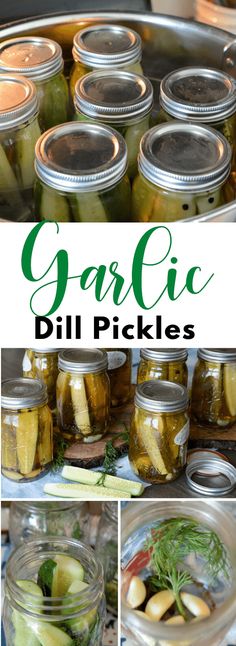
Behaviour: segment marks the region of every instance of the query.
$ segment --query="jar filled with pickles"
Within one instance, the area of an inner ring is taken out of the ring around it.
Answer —
[[[36,148],[36,170],[37,178],[35,192],[35,214],[37,219],[61,222],[89,222],[130,221],[131,199],[131,189],[129,179],[126,173],[127,163],[127,147],[122,135],[110,127],[96,124],[70,122],[52,129],[46,133],[38,140]]]
[[[155,127],[145,134],[141,140],[138,164],[139,168],[139,174],[133,183],[132,200],[132,209],[133,219],[143,222],[168,222],[189,219],[215,210],[231,198],[228,194],[226,183],[230,173],[232,152],[229,143],[222,134],[209,127],[185,122],[172,121]]]
[[[203,426],[225,430],[236,422],[236,349],[204,349],[198,349],[198,358],[193,377],[192,388],[191,414],[194,421]]]
[[[103,633],[105,622],[105,606],[103,573],[101,564],[91,548],[82,542],[64,537],[49,537],[38,538],[20,545],[12,552],[7,562],[6,571],[5,595],[3,613],[3,623],[6,642],[6,646],[28,645],[35,646],[101,646],[103,639]]]
[[[38,102],[36,89],[33,83],[24,77],[6,73],[0,75],[0,210],[1,218],[13,221],[33,221],[33,186],[35,178],[34,165],[34,151],[36,142],[41,133],[38,121]]]
[[[110,348],[106,349],[108,358],[108,373],[110,381],[111,399],[111,406],[116,407],[124,405],[129,400],[131,393],[132,365],[132,353],[131,349],[114,349]]]
[[[175,479],[181,474],[186,464],[187,456],[187,448],[189,432],[188,399],[187,389],[182,385],[166,381],[156,381],[141,382],[137,387],[135,397],[135,409],[131,423],[129,451],[129,460],[134,473],[143,480],[153,484],[166,483]]]
[[[107,124],[119,131],[123,136],[126,142],[128,151],[128,167],[127,172],[129,177],[133,179],[137,173],[137,160],[140,141],[145,132],[149,129],[150,115],[153,103],[153,91],[152,86],[149,80],[143,76],[122,71],[96,71],[83,77],[76,83],[74,100],[77,120],[82,121],[89,121]]]
[[[188,354],[186,349],[150,349],[144,348],[140,350],[140,361],[138,369],[137,384],[147,381],[156,379],[178,383],[186,387],[188,382],[188,375],[187,360]]]
[[[57,383],[57,396],[58,426],[65,440],[72,443],[78,441],[89,443],[97,441],[107,432],[109,425],[110,391],[109,378],[107,372],[108,361],[106,352],[98,349],[67,349],[59,353],[59,373]]]
[[[48,536],[63,536],[86,541],[89,537],[89,516],[88,503],[84,502],[43,502],[15,501],[11,503],[10,509],[9,530],[11,543],[16,546],[25,542],[39,537],[43,535]]]
[[[138,33],[124,26],[111,24],[96,25],[88,27],[77,32],[74,38],[72,51],[74,62],[71,74],[70,83],[71,93],[73,97],[77,80],[88,73],[98,69],[109,70],[117,69],[142,74],[141,60],[142,58],[142,40]]]
[[[59,349],[26,349],[22,365],[24,377],[41,379],[46,385],[48,397],[48,405],[55,417],[56,413],[56,385],[58,374],[58,355]]]
[[[2,474],[10,479],[20,482],[30,481],[45,473],[49,468],[53,458],[53,434],[52,415],[47,403],[48,399],[45,385],[41,381],[36,379],[17,378],[3,381],[1,398],[2,412],[2,432],[1,436],[2,444]]]
[[[110,611],[117,614],[118,610],[118,529],[118,507],[116,502],[107,502],[104,505],[98,528],[98,531],[95,548],[96,553],[100,560],[103,566],[105,583],[105,591],[107,606]]]
[[[39,121],[42,132],[53,126],[67,121],[69,117],[69,92],[66,80],[63,73],[64,64],[61,46],[51,39],[34,36],[23,36],[3,41],[0,45],[0,72],[7,73],[21,74],[33,81],[36,85],[39,102]]]
[[[189,67],[180,69],[170,73],[161,81],[160,90],[160,105],[162,109],[158,120],[167,121],[171,119],[178,119],[188,121],[194,123],[202,123],[210,126],[216,129],[224,135],[230,144],[233,150],[235,151],[236,131],[236,88],[234,79],[223,71],[215,69],[196,67]],[[234,151],[233,160],[233,166],[235,166],[235,153]]]

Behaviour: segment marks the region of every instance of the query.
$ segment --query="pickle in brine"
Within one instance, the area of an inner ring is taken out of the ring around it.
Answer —
[[[75,378],[71,377],[70,383],[71,393],[71,397],[75,422],[78,429],[82,435],[90,435],[92,432],[90,421],[89,409],[85,385],[85,381],[83,376],[76,376]]]
[[[104,206],[98,192],[91,192],[82,194],[83,193],[74,194],[71,203],[73,215],[75,221],[84,222],[107,222],[108,220]]]
[[[38,438],[38,410],[32,410],[28,411],[24,410],[19,413],[18,422],[16,430],[16,446],[18,463],[21,474],[26,475],[30,474],[33,470],[35,459],[36,450]]]
[[[36,187],[36,215],[38,219],[43,220],[47,220],[61,222],[71,222],[71,217],[69,204],[66,198],[57,192],[50,188],[44,187],[37,188],[38,181]],[[37,195],[38,191],[40,194],[40,200],[38,204]]]
[[[13,418],[6,413],[2,413],[1,434],[1,453],[2,467],[8,470],[17,471],[17,463],[16,440],[16,430],[18,422],[18,415],[17,411]]]
[[[160,416],[154,420],[144,412],[144,414],[136,411],[135,415],[136,419],[136,431],[146,451],[152,465],[158,474],[163,475],[168,475],[168,469],[163,457],[160,447],[163,445],[164,423],[163,418]]]
[[[236,417],[236,364],[225,364],[223,370],[223,379],[224,389],[225,401],[230,414],[232,417]]]
[[[44,407],[46,406],[40,408],[38,413],[39,417],[39,425],[40,431],[38,441],[37,449],[40,465],[48,465],[52,462],[53,458],[53,425],[51,416],[48,407]]]
[[[37,118],[35,119],[26,127],[24,127],[18,131],[17,135],[16,144],[16,149],[17,161],[19,166],[20,178],[19,180],[21,189],[25,189],[32,188],[35,178],[34,164],[35,152],[35,145],[41,134]]]

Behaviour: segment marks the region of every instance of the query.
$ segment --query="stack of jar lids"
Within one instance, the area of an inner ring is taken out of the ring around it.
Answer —
[[[188,464],[185,473],[188,486],[198,494],[210,496],[223,496],[233,491],[236,486],[236,469],[232,463],[223,455],[215,451],[211,451],[210,449],[197,449],[199,450],[190,451],[188,455]]]

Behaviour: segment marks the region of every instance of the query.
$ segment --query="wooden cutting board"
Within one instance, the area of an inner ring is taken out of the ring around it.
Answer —
[[[92,468],[102,465],[104,458],[106,443],[110,440],[114,440],[113,444],[118,451],[118,455],[120,456],[127,453],[128,449],[128,445],[122,438],[114,439],[116,435],[130,430],[131,417],[134,409],[133,401],[135,385],[133,386],[130,401],[123,406],[111,410],[111,423],[109,432],[100,440],[94,443],[84,444],[79,442],[75,443],[68,448],[65,453],[65,459],[72,465],[88,468]]]
[[[206,448],[225,449],[232,450],[236,451],[236,424],[224,431],[220,430],[212,429],[207,428],[198,426],[191,421],[190,432],[190,439],[189,446],[195,448]]]

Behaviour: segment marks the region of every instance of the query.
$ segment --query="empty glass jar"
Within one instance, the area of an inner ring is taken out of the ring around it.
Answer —
[[[198,358],[193,377],[192,388],[192,392],[191,413],[193,420],[201,425],[224,430],[236,422],[236,349],[205,349],[198,349]]]
[[[138,369],[138,373],[137,382],[140,383],[151,380],[157,379],[169,381],[181,384],[187,387],[188,379],[188,372],[187,363],[186,363],[188,354],[185,349],[145,349],[140,349],[140,361]]]
[[[165,381],[150,381],[141,383],[137,387],[135,397],[135,409],[131,423],[129,450],[129,458],[132,469],[137,476],[150,483],[164,483],[176,479],[182,472],[186,464],[189,432],[188,401],[187,389],[181,385]]]
[[[192,123],[202,123],[217,129],[225,136],[234,151],[235,151],[236,130],[236,89],[234,79],[223,71],[215,69],[196,67],[189,67],[180,69],[170,73],[161,81],[160,90],[160,104],[162,109],[158,119],[163,121],[174,119],[178,119],[188,121]],[[235,152],[233,158],[233,164],[235,167]]]
[[[111,406],[116,407],[121,406],[129,400],[131,393],[132,364],[132,351],[129,349],[114,349],[110,348],[106,349],[108,358],[108,373],[110,381],[111,399]]]
[[[89,517],[88,504],[85,502],[36,502],[15,501],[11,504],[10,511],[9,530],[11,543],[16,546],[29,540],[30,541],[43,535],[48,536],[63,536],[85,541],[89,539]]]
[[[97,555],[103,565],[105,582],[105,590],[107,606],[112,612],[117,613],[118,609],[118,538],[118,507],[116,502],[108,502],[104,504],[102,515],[99,523],[95,549]]]
[[[141,139],[139,158],[139,174],[133,183],[132,198],[132,209],[133,219],[144,222],[168,222],[182,220],[210,212],[233,198],[225,185],[231,169],[231,161],[232,153],[229,143],[222,134],[206,126],[174,121],[151,128]]]
[[[149,129],[150,115],[153,102],[153,91],[152,86],[149,80],[141,75],[128,73],[123,71],[96,71],[82,78],[76,83],[74,100],[77,120],[82,121],[90,121],[109,125],[120,132],[126,141],[128,153],[128,167],[127,172],[129,177],[133,179],[137,173],[137,160],[140,141],[145,132]]]
[[[105,619],[104,584],[102,566],[91,548],[76,540],[65,538],[47,537],[31,541],[17,547],[12,553],[7,563],[3,620],[6,642],[6,646],[31,644],[35,646],[74,646],[74,644],[89,646],[102,646]],[[54,595],[46,596],[45,586],[40,589],[38,576],[39,568],[49,560],[48,569],[49,573],[53,561],[56,565],[58,580],[55,587],[60,590]],[[81,565],[83,569],[83,580],[82,576]]]
[[[41,133],[38,121],[38,102],[36,89],[33,83],[26,78],[8,73],[0,74],[0,200],[0,210],[1,218],[13,221],[33,221],[33,186],[35,178],[34,163],[34,151],[36,142]]]
[[[59,374],[57,382],[57,397],[58,425],[61,432],[66,440],[72,442],[78,441],[89,443],[99,440],[107,431],[109,426],[110,386],[107,371],[108,362],[106,352],[98,349],[67,349],[59,354]]]
[[[74,95],[75,85],[79,78],[92,71],[98,69],[108,70],[121,69],[128,72],[142,73],[141,61],[142,55],[142,42],[140,36],[134,31],[126,27],[119,25],[109,24],[91,26],[77,32],[74,38],[72,51],[74,60],[74,64],[71,72],[70,87],[72,96]]]
[[[39,103],[39,121],[42,131],[64,122],[68,120],[69,114],[69,93],[67,83],[63,73],[64,62],[63,61],[62,50],[59,44],[50,39],[32,36],[22,36],[24,37],[13,38],[5,41],[0,44],[0,72],[9,73],[22,74],[33,81],[36,86]]]
[[[131,197],[130,183],[126,174],[127,160],[127,146],[122,136],[110,127],[101,125],[71,122],[52,129],[41,137],[37,143],[36,150],[36,168],[37,178],[35,196],[35,214],[37,219],[64,222],[89,222],[130,221]]]
[[[56,383],[58,375],[58,355],[59,349],[26,349],[23,361],[23,376],[26,377],[35,379],[36,378],[41,379],[46,385],[48,397],[48,404],[53,414],[56,415]]]
[[[47,403],[47,394],[45,385],[37,379],[16,378],[3,381],[1,402],[2,408],[2,474],[9,478],[21,482],[34,479],[48,470],[53,458],[52,415]]]

